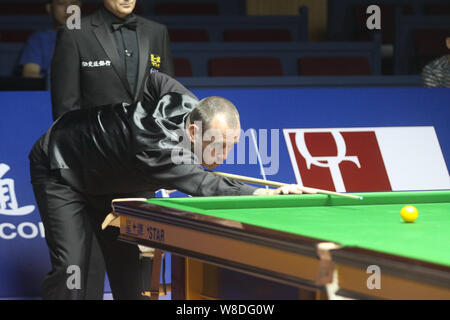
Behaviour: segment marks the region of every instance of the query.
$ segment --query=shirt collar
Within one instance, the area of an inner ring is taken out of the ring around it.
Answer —
[[[134,13],[129,14],[129,15],[124,18],[120,18],[116,16],[108,10],[103,6],[102,7],[102,13],[106,23],[109,25],[111,25],[114,23],[122,23],[129,19],[134,17],[135,16]]]

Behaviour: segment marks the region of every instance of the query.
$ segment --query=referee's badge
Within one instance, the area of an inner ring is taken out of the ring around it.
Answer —
[[[153,68],[158,69],[160,68],[161,62],[161,57],[157,55],[153,54],[151,54],[150,57],[151,64]]]

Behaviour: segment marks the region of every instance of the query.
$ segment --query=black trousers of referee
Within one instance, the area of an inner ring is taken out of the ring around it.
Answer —
[[[62,182],[61,178],[49,169],[48,162],[43,153],[40,159],[30,159],[30,170],[34,193],[44,227],[52,268],[45,278],[43,285],[43,299],[103,299],[99,292],[103,293],[104,279],[104,274],[99,274],[98,270],[104,271],[102,265],[104,260],[114,299],[149,299],[142,296],[143,284],[150,280],[151,270],[148,270],[148,262],[141,261],[138,246],[116,240],[120,230],[116,228],[109,228],[101,231],[101,224],[106,216],[111,210],[111,199],[122,196],[116,195],[97,197],[82,194]],[[74,270],[79,270],[80,279],[78,287],[74,276]]]

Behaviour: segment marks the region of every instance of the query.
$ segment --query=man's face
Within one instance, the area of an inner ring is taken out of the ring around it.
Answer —
[[[449,50],[450,50],[450,37],[447,37],[446,40],[446,45]]]
[[[67,7],[71,6],[72,5],[76,5],[81,6],[81,5],[80,1],[76,0],[53,0],[51,5],[49,4],[48,3],[47,10],[53,17],[53,18],[58,25],[64,25],[66,22],[69,16],[67,12]]]
[[[107,9],[115,15],[120,18],[123,18],[132,13],[134,9],[136,4],[136,0],[104,0],[104,4]]]
[[[201,132],[197,130],[193,135],[194,141],[194,152],[196,152],[195,145],[197,146],[201,145],[201,160],[204,167],[208,169],[214,169],[225,161],[229,153],[237,142],[239,141],[240,131],[241,131],[240,124],[238,124],[237,128],[230,128],[223,116],[219,115],[212,120],[208,129]],[[191,125],[191,129],[194,126],[198,129],[195,125]]]

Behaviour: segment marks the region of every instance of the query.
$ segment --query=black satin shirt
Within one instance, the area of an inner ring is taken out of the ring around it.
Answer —
[[[71,111],[59,118],[44,136],[35,145],[30,155],[31,163],[45,161],[51,171],[58,171],[63,181],[79,191],[94,195],[138,192],[139,191],[155,191],[159,189],[175,189],[194,196],[239,195],[252,195],[256,188],[231,179],[216,176],[210,172],[204,170],[190,151],[190,145],[185,143],[187,139],[184,128],[186,118],[199,101],[191,96],[170,92],[157,101],[138,102],[132,105],[121,104]],[[43,151],[46,156],[44,160],[39,154]]]

